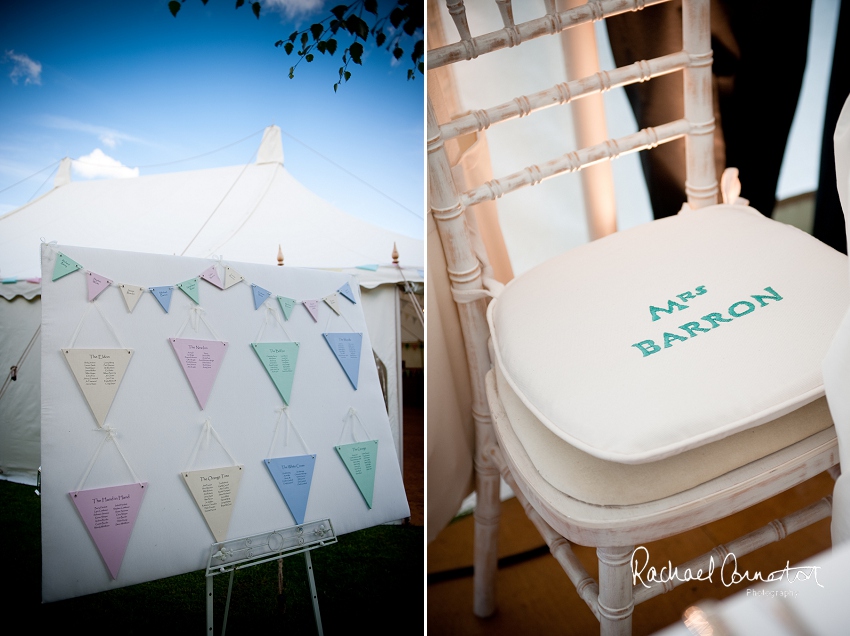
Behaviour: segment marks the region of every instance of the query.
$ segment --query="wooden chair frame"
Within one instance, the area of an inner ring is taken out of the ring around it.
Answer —
[[[691,209],[716,204],[718,189],[714,166],[709,0],[683,0],[683,51],[562,84],[439,124],[429,97],[427,119],[429,203],[441,239],[461,325],[472,386],[472,408],[475,430],[474,463],[477,501],[474,513],[474,613],[485,618],[495,611],[495,581],[500,510],[500,475],[506,481],[601,625],[601,634],[630,634],[633,605],[676,587],[677,580],[645,586],[632,584],[631,559],[634,545],[671,536],[745,509],[839,464],[834,427],[683,493],[645,504],[611,507],[590,505],[568,497],[541,478],[516,436],[499,401],[488,349],[487,300],[480,259],[466,226],[465,211],[471,206],[554,176],[683,137],[686,141],[686,195]],[[592,94],[679,70],[684,74],[685,118],[576,151],[495,180],[465,192],[457,192],[443,141],[517,117]],[[445,0],[461,40],[427,52],[428,69],[434,69],[617,14],[636,10],[668,0],[595,0],[563,12],[556,11],[554,0],[546,0],[546,16],[515,25],[510,0],[496,0],[505,28],[473,38],[468,27],[463,0]],[[718,565],[729,551],[739,557],[831,515],[831,498],[826,498],[680,566],[680,570],[705,568],[712,557]],[[593,581],[574,554],[569,543],[598,547],[599,581]]]

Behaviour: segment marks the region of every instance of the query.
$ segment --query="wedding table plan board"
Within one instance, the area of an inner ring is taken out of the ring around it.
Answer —
[[[337,535],[408,517],[409,511],[357,287],[349,275],[335,272],[44,244],[42,248],[42,600],[49,602],[203,569],[212,543],[329,518]]]

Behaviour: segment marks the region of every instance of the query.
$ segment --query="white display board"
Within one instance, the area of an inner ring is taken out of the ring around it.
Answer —
[[[264,462],[265,458],[316,455],[304,521],[330,517],[338,535],[410,516],[356,283],[348,275],[332,272],[44,244],[42,251],[42,599],[48,602],[203,569],[214,537],[191,492],[185,476],[223,467],[241,466],[239,484],[223,494],[233,507],[225,537],[236,538],[294,525],[296,521]],[[125,524],[134,513],[107,508],[79,512],[69,493],[134,484],[144,495],[115,579],[93,537],[104,526]],[[172,341],[176,338],[227,342],[221,364],[202,409]],[[285,402],[252,343],[299,342],[288,407],[281,413]],[[363,333],[356,389],[329,345],[325,333]],[[353,459],[364,471],[375,470],[370,506],[335,447],[357,442],[376,449],[376,458]],[[177,285],[197,277],[214,264],[224,279],[225,265],[245,279],[224,289],[199,279],[197,303]],[[98,349],[124,351],[115,366],[94,358],[88,366],[82,358]],[[130,358],[112,401],[104,410],[102,386],[116,382],[126,358]],[[81,266],[52,281],[60,253]],[[131,312],[120,285],[140,286],[144,290]],[[167,313],[149,288],[174,286]],[[297,300],[286,321],[277,295]],[[257,310],[253,285],[271,294]],[[100,294],[89,302],[91,277],[112,282],[91,288]],[[316,321],[306,307],[304,300],[318,300]],[[336,292],[348,282],[356,303]],[[322,299],[331,295],[341,315]],[[90,519],[91,533],[82,514],[101,515]],[[211,522],[222,532],[220,520]]]

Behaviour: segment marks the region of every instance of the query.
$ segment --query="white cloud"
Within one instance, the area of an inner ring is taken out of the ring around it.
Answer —
[[[24,54],[16,53],[12,50],[7,50],[3,59],[4,63],[12,62],[13,66],[9,76],[13,83],[18,84],[19,79],[23,78],[25,85],[31,84],[40,85],[42,67],[41,63],[31,59],[28,55]]]
[[[92,152],[77,159],[73,160],[73,164],[74,172],[79,176],[85,179],[106,178],[131,178],[139,176],[139,169],[126,167],[119,161],[107,155],[97,147]]]
[[[278,12],[289,20],[304,17],[322,8],[325,3],[324,0],[266,0],[263,4],[263,8]]]

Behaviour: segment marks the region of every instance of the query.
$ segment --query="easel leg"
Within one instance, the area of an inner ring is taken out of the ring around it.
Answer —
[[[213,632],[213,577],[208,575],[206,578],[206,612],[207,634],[212,636]]]
[[[233,583],[235,574],[235,568],[231,571],[229,581],[224,614],[221,635],[225,636],[227,623]]]
[[[317,631],[319,636],[323,636],[323,631],[319,607],[311,557],[309,549],[304,553],[307,569],[312,600],[315,619],[316,619]]]

